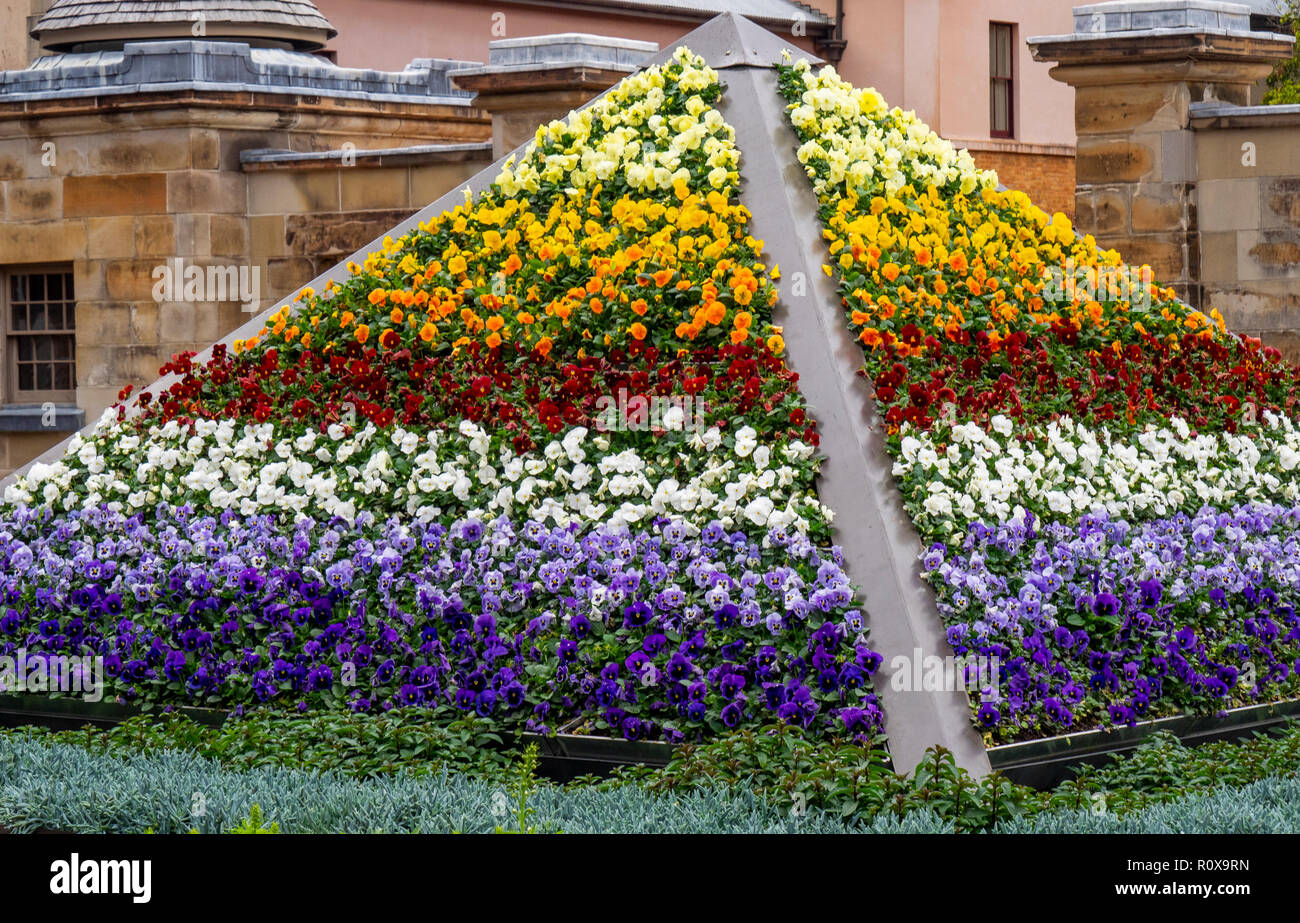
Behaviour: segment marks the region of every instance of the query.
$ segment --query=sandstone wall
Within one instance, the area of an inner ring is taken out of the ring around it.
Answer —
[[[449,190],[459,186],[488,164],[486,151],[481,158],[442,163],[369,167],[360,164],[350,167],[323,168],[288,166],[249,173],[249,238],[246,256],[263,269],[265,305],[292,293],[298,287],[401,222]]]
[[[225,94],[241,99],[141,99],[139,94],[119,100],[69,100],[0,104],[0,267],[68,267],[73,274],[77,308],[77,404],[90,422],[115,401],[122,387],[155,380],[160,366],[178,351],[205,347],[249,318],[239,301],[209,302],[159,301],[154,298],[155,269],[178,256],[188,265],[258,268],[261,284],[260,310],[315,276],[318,271],[459,183],[483,163],[338,167],[326,170],[246,172],[240,152],[265,148],[304,152],[335,150],[348,143],[359,149],[487,141],[491,122],[473,108],[399,103],[358,107],[321,98],[277,99],[261,108],[250,94]],[[0,475],[66,436],[66,432],[4,432],[0,420]],[[16,395],[0,394],[0,404],[13,404]]]
[[[1260,337],[1295,361],[1300,361],[1300,117],[1288,107],[1276,107],[1235,119],[1235,126],[1224,127],[1209,119],[1196,133],[1198,172],[1197,197],[1201,244],[1201,274],[1205,302],[1219,309],[1235,328]]]

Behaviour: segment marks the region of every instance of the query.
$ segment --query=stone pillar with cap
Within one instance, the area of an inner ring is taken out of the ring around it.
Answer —
[[[489,44],[489,64],[450,72],[453,83],[459,89],[476,92],[475,105],[491,114],[494,156],[499,158],[533,136],[538,126],[565,116],[639,68],[658,51],[657,43],[578,33],[567,33],[495,40]]]
[[[1074,87],[1077,146],[1076,223],[1081,231],[1092,233],[1103,247],[1118,249],[1129,263],[1150,264],[1158,281],[1173,286],[1181,298],[1200,308],[1202,302],[1196,196],[1196,147],[1189,121],[1189,106],[1205,100],[1247,106],[1254,86],[1293,51],[1293,37],[1251,31],[1249,6],[1212,0],[1122,0],[1075,7],[1073,34],[1028,38],[1035,60],[1055,63],[1050,75]]]

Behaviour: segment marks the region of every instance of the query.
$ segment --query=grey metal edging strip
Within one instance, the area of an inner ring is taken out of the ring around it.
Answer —
[[[799,387],[818,419],[824,461],[819,482],[819,498],[834,511],[834,537],[843,550],[846,570],[865,603],[870,645],[885,657],[874,686],[884,708],[890,752],[896,771],[911,772],[931,746],[942,745],[953,753],[958,765],[980,776],[991,771],[983,742],[973,726],[965,692],[895,691],[890,681],[893,656],[952,656],[931,589],[922,580],[919,559],[921,544],[892,475],[893,460],[887,450],[874,401],[858,374],[864,356],[848,325],[836,282],[821,270],[829,260],[815,192],[795,154],[799,143],[785,112],[774,68],[741,67],[729,71],[720,110],[736,131],[744,181],[742,200],[752,214],[752,235],[765,241],[765,259],[781,268],[782,299],[777,308],[791,366],[800,374]],[[805,293],[792,294],[800,281]]]
[[[87,702],[75,696],[53,697],[47,694],[30,693],[26,694],[0,693],[0,726],[18,726],[27,724],[51,726],[55,723],[65,723],[74,727],[88,724],[110,726],[151,711],[137,705],[127,705],[112,701]],[[175,708],[176,712],[201,724],[219,726],[232,714],[226,710],[196,706],[182,705]],[[156,707],[152,713],[162,713]]]
[[[1082,762],[1088,758],[1126,751],[1138,747],[1156,733],[1166,731],[1189,743],[1202,738],[1239,736],[1251,731],[1286,722],[1300,716],[1300,699],[1229,708],[1221,717],[1213,715],[1181,715],[1155,719],[1130,726],[1105,729],[1100,728],[1043,739],[999,745],[987,750],[992,768],[1003,771]]]

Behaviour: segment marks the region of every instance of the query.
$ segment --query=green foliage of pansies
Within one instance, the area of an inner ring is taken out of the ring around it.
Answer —
[[[268,767],[305,769],[359,779],[402,772],[415,776],[435,775],[446,771],[496,779],[509,771],[513,761],[502,737],[490,729],[488,722],[472,715],[449,723],[425,709],[411,708],[376,714],[318,712],[304,715],[257,712],[229,720],[219,727],[198,723],[178,713],[136,716],[107,729],[91,727],[62,731],[31,727],[8,732],[8,736],[29,736],[74,745],[96,753],[117,755],[140,752],[180,751],[219,761],[225,767],[241,770]]]
[[[1162,731],[1130,753],[1114,756],[1102,766],[1080,765],[1074,778],[1047,792],[1016,784],[997,772],[979,781],[956,766],[951,754],[936,747],[910,777],[890,772],[882,754],[850,743],[813,741],[787,726],[740,733],[693,747],[678,747],[677,758],[664,769],[623,769],[606,781],[580,780],[606,788],[634,783],[652,791],[679,792],[702,786],[746,787],[788,809],[816,808],[847,817],[911,816],[919,812],[932,812],[960,832],[986,831],[1012,819],[1050,813],[1082,811],[1126,816],[1197,793],[1210,793],[1224,786],[1240,786],[1272,778],[1295,778],[1300,768],[1300,725],[1293,724],[1272,734],[1261,734],[1245,741],[1223,741],[1189,748]]]

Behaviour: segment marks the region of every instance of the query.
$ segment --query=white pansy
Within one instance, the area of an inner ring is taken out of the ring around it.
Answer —
[[[775,507],[771,498],[765,495],[760,495],[754,499],[744,508],[744,517],[756,526],[766,526]]]
[[[942,532],[959,530],[970,520],[995,521],[1005,519],[1012,502],[1041,516],[1069,521],[1096,509],[1122,517],[1159,516],[1209,503],[1221,507],[1263,496],[1294,502],[1300,498],[1300,433],[1287,421],[1273,417],[1249,434],[1203,433],[1194,435],[1184,421],[1174,417],[1167,426],[1150,426],[1126,439],[1064,419],[1029,431],[1022,440],[995,416],[991,432],[976,433],[963,427],[961,440],[952,439],[939,465],[932,464],[938,438],[934,433],[917,433],[905,425],[893,471],[902,480],[905,497],[914,514],[929,516],[928,526]]]
[[[738,521],[771,521],[808,529],[809,515],[828,523],[830,513],[806,498],[815,468],[812,447],[800,442],[773,445],[762,441],[751,426],[736,431],[736,450],[725,451],[720,430],[709,429],[697,443],[681,443],[672,463],[629,449],[587,457],[596,439],[584,428],[569,430],[538,453],[515,454],[504,434],[492,435],[468,420],[449,431],[424,435],[396,428],[383,435],[369,423],[359,431],[277,437],[275,426],[201,422],[183,427],[174,423],[141,431],[113,421],[53,465],[36,465],[5,492],[7,504],[39,503],[68,510],[122,500],[132,509],[166,499],[216,511],[230,509],[250,514],[287,510],[295,516],[328,517],[359,508],[400,510],[425,522],[454,509],[458,515],[527,515],[560,525],[605,519],[607,514],[628,525],[658,514],[680,517],[693,529],[717,517],[729,526]],[[787,464],[772,468],[777,448]]]
[[[747,425],[742,427],[737,431],[735,436],[734,451],[743,458],[749,456],[757,446],[757,431],[752,427]]]

